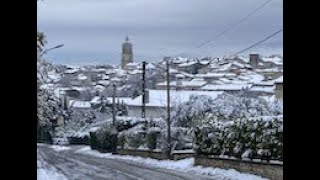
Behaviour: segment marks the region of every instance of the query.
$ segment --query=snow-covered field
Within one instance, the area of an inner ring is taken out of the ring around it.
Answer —
[[[161,168],[180,171],[191,173],[197,175],[207,175],[217,179],[240,180],[267,180],[259,176],[249,174],[241,173],[235,170],[231,169],[227,170],[223,169],[207,167],[198,166],[194,166],[194,158],[189,158],[177,161],[167,160],[158,160],[149,158],[145,158],[126,155],[124,156],[117,155],[113,155],[109,153],[99,153],[98,151],[92,150],[88,147],[84,147],[76,151],[76,153],[94,156],[95,157],[111,159],[115,159],[127,161],[137,164],[145,165],[149,167]]]

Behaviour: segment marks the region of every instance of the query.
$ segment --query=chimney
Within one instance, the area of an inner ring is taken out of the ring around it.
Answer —
[[[255,53],[249,55],[250,57],[250,65],[253,67],[251,68],[255,68],[254,69],[258,67],[258,63],[260,56],[259,58],[259,54]]]

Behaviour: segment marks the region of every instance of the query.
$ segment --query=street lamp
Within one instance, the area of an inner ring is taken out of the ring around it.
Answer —
[[[60,48],[64,46],[64,44],[60,44],[58,45],[48,49],[45,49],[40,55],[41,58],[42,56],[42,55],[46,54],[50,51],[54,49]]]

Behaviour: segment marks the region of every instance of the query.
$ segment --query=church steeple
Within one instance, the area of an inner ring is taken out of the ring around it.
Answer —
[[[133,61],[133,54],[132,45],[129,41],[129,37],[127,36],[126,35],[125,41],[122,45],[122,59],[121,63],[122,69],[126,69],[128,63],[132,63]]]

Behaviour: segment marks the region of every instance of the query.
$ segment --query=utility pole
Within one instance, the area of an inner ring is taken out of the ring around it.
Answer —
[[[142,101],[142,118],[145,118],[145,105],[146,101],[145,82],[145,69],[146,63],[144,60],[142,68],[142,94],[143,92]]]
[[[170,84],[169,63],[169,57],[165,57],[166,65],[166,72],[167,88],[167,143],[168,147],[167,152],[168,158],[171,159],[171,130],[170,125],[171,127],[170,114]]]
[[[115,102],[116,88],[116,86],[117,85],[113,84],[113,89],[112,104],[112,113],[113,117],[112,115],[113,119],[113,126],[117,125],[116,124],[116,117]]]

